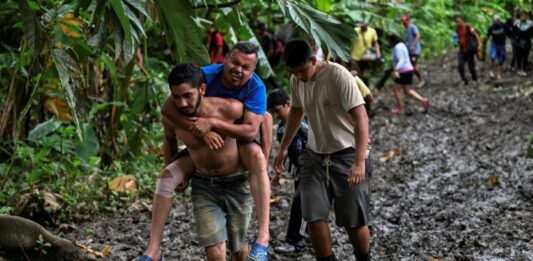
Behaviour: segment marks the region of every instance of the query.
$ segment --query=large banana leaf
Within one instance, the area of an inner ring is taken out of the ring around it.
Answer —
[[[305,2],[301,1],[281,0],[277,0],[280,7],[284,15],[290,18],[311,37],[316,41],[317,46],[323,48],[325,52],[329,52],[335,57],[339,57],[345,60],[349,60],[349,55],[351,44],[356,35],[352,27],[323,12],[317,10],[310,6]]]
[[[79,138],[82,140],[83,138],[79,120],[79,116],[86,116],[86,113],[77,106],[77,102],[76,95],[80,90],[80,81],[77,79],[81,74],[79,66],[77,62],[68,52],[63,49],[52,49],[51,54],[63,88],[64,88],[65,97],[69,106],[71,114],[75,124]]]
[[[128,62],[133,58],[135,50],[134,38],[132,33],[132,29],[130,24],[129,19],[123,4],[121,0],[110,0],[110,3],[119,22],[122,29],[122,37],[123,41],[121,45],[124,56],[125,61]],[[117,57],[119,54],[117,51]]]
[[[372,27],[379,28],[386,32],[400,34],[404,31],[399,19],[402,15],[413,12],[409,5],[388,3],[376,4],[358,1],[350,1],[347,3],[340,3],[333,5],[334,12],[341,16],[348,16],[352,22],[367,21]]]
[[[193,16],[195,13],[189,1],[179,0],[155,0],[160,13],[160,17],[165,29],[167,39],[171,47],[174,59],[178,62],[189,62],[201,65],[209,64],[209,58],[207,49],[202,41],[202,35],[204,34],[194,21]]]
[[[24,37],[27,41],[28,47],[34,57],[37,57],[43,48],[45,41],[45,34],[44,30],[35,13],[31,9],[28,1],[21,1],[23,0],[17,2],[21,11],[21,18],[23,22],[24,32]]]

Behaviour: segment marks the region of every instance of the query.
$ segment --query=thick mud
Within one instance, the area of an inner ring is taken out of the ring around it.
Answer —
[[[489,80],[485,65],[479,65],[482,74],[479,83],[462,86],[455,68],[455,57],[451,54],[438,61],[438,65],[431,65],[424,68],[428,85],[417,90],[421,95],[429,97],[431,105],[429,113],[423,114],[421,105],[407,98],[407,116],[398,116],[390,113],[389,109],[395,106],[392,92],[387,89],[376,92],[375,115],[371,120],[372,155],[374,159],[371,212],[372,256],[373,260],[533,260],[533,160],[526,157],[529,136],[533,135],[533,77],[520,77],[508,71],[500,81]],[[78,229],[64,236],[101,250],[105,244],[111,245],[110,260],[136,260],[149,241],[150,213],[145,210],[124,213],[78,225]],[[163,251],[166,260],[205,260],[204,250],[197,246],[190,197],[175,205],[164,234]],[[292,192],[291,181],[289,177],[282,190],[274,193],[282,197],[281,202],[271,207],[271,237],[270,260],[315,260],[310,246],[297,254],[281,254],[273,252],[273,247],[283,242]],[[333,248],[339,260],[355,260],[347,237],[343,231],[332,224]]]

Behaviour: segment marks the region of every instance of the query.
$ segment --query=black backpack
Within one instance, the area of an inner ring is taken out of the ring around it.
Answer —
[[[468,51],[477,52],[478,48],[478,41],[474,34],[471,33],[472,27],[467,25],[467,47]]]

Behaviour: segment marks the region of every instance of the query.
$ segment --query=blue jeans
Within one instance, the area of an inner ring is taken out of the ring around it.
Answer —
[[[493,63],[496,59],[498,60],[498,64],[501,65],[504,63],[506,56],[506,52],[505,45],[500,45],[493,43],[491,43],[490,56],[492,62],[493,60]]]

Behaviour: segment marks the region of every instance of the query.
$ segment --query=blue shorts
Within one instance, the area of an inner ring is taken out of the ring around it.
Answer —
[[[199,243],[200,247],[208,247],[219,243],[228,242],[227,249],[233,253],[237,252],[248,244],[246,239],[248,226],[250,221],[252,210],[253,202],[249,186],[247,179],[235,178],[245,174],[239,173],[228,177],[214,178],[195,173],[193,173],[191,184],[192,189],[191,193],[194,215]]]
[[[504,63],[506,56],[506,50],[505,45],[500,45],[493,43],[491,43],[490,54],[491,61],[495,61],[496,59],[498,60],[498,64],[502,65]]]

